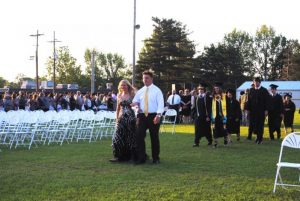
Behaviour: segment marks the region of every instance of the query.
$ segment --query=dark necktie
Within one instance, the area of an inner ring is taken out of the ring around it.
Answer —
[[[174,105],[174,99],[175,95],[173,95],[172,100],[172,105]]]
[[[222,115],[222,108],[221,101],[218,101],[219,107],[219,113],[221,117]]]

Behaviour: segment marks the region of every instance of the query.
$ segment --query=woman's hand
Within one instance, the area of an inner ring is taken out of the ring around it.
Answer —
[[[136,103],[131,103],[130,106],[132,107],[139,106],[139,103],[135,102]]]

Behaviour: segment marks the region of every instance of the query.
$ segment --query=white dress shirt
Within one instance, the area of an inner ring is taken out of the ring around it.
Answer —
[[[153,84],[152,83],[149,87],[148,85],[148,113],[157,113],[162,114],[164,111],[164,100],[163,95],[161,91],[158,87]],[[133,100],[133,103],[139,103],[139,107],[142,112],[144,113],[144,109],[145,107],[144,102],[145,104],[144,97],[145,99],[145,94],[147,87],[145,86],[138,90]]]
[[[169,105],[179,105],[181,101],[181,97],[177,94],[173,94],[175,95],[170,95],[168,98],[167,103],[168,101]],[[173,102],[173,98],[174,96],[174,100]]]

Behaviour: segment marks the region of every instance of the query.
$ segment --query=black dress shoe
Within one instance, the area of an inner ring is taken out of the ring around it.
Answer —
[[[194,144],[193,147],[199,147],[199,144]]]
[[[207,144],[208,146],[212,145],[212,142],[210,142]]]
[[[160,164],[160,160],[153,160],[153,164],[157,164],[155,165]]]
[[[113,158],[109,160],[109,161],[113,163],[119,162],[121,161],[117,158]]]

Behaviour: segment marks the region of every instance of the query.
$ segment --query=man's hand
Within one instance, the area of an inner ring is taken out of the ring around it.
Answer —
[[[160,123],[160,121],[161,117],[157,115],[156,115],[154,119],[153,120],[154,124],[156,124]]]

